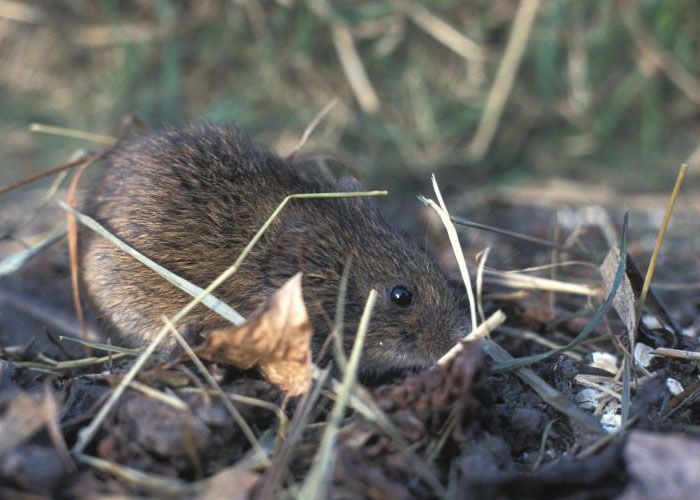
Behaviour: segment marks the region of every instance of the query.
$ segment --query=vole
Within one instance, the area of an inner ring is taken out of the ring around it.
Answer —
[[[429,366],[469,331],[468,314],[459,307],[464,293],[450,284],[446,275],[419,245],[397,231],[374,199],[357,197],[341,199],[292,199],[235,274],[213,293],[246,317],[264,305],[273,292],[299,271],[303,271],[303,293],[314,331],[313,349],[317,350],[329,332],[344,265],[351,261],[346,303],[344,346],[350,350],[366,298],[372,288],[379,292],[362,356],[361,372],[371,375],[407,368],[416,369]],[[361,191],[364,187],[351,176],[335,180],[315,168],[282,158],[263,145],[255,142],[236,126],[190,125],[146,133],[117,148],[106,160],[106,167],[82,208],[117,237],[177,275],[203,288],[234,262],[246,244],[286,196],[297,193]],[[81,238],[81,277],[93,308],[128,345],[144,345],[163,327],[162,315],[172,316],[190,301],[190,297],[95,233],[85,229]],[[198,306],[182,323],[201,334],[227,325],[227,321],[205,306]]]

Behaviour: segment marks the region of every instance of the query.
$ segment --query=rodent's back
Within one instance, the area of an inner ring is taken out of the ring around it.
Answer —
[[[221,126],[172,128],[143,136],[122,147],[108,158],[105,172],[87,200],[85,210],[113,234],[165,268],[203,288],[231,264],[284,197],[296,193],[356,190],[362,188],[354,181],[333,181],[313,170],[286,161],[262,145],[256,144],[237,128]],[[422,308],[400,309],[383,303],[376,307],[386,317],[374,317],[378,335],[367,340],[378,361],[402,357],[404,365],[423,364],[448,348],[463,331],[466,323],[457,316],[455,291],[446,288],[444,275],[420,249],[397,233],[386,220],[381,210],[371,200],[355,199],[340,200],[294,200],[273,223],[236,274],[214,293],[246,317],[263,304],[273,291],[299,270],[304,271],[304,295],[316,330],[327,330],[327,316],[332,313],[342,268],[350,258],[353,268],[347,307],[349,328],[356,326],[368,289],[410,282],[423,301]],[[123,337],[137,345],[149,340],[162,327],[162,315],[172,316],[190,300],[187,295],[102,238],[85,230],[81,242],[83,282],[95,311]],[[198,332],[225,325],[226,321],[203,306],[197,307],[184,322]],[[380,351],[396,337],[402,347],[396,355]],[[421,354],[415,356],[410,346],[420,346]],[[429,322],[430,334],[410,330],[427,328]],[[431,333],[438,328],[447,333]]]
[[[294,174],[289,165],[265,147],[250,141],[244,133],[235,127],[200,126],[168,129],[143,136],[119,149],[107,159],[105,171],[86,202],[86,211],[113,234],[165,268],[203,288],[232,263],[279,202],[290,193],[321,189],[320,182],[304,182]],[[88,296],[99,315],[121,335],[137,345],[157,331],[154,318],[174,314],[190,300],[185,294],[99,236],[89,233],[82,238],[83,278]],[[238,297],[225,297],[231,305],[244,315],[252,312],[260,303],[256,254],[260,253],[259,246],[236,276],[236,283],[243,283],[250,289]],[[202,327],[211,327],[224,321],[201,305],[189,319]]]

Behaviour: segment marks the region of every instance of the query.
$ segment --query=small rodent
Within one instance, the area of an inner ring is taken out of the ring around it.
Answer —
[[[303,294],[315,332],[313,345],[315,353],[331,329],[342,270],[349,258],[351,263],[346,302],[344,347],[350,350],[369,290],[379,291],[360,366],[363,374],[376,375],[387,371],[429,366],[469,331],[468,313],[459,308],[463,296],[426,252],[392,227],[374,199],[358,198],[292,200],[273,223],[234,276],[213,293],[246,317],[262,306],[271,294],[299,271],[303,271]],[[147,133],[120,147],[107,158],[105,170],[82,208],[120,239],[169,270],[203,289],[232,263],[285,196],[295,193],[363,191],[363,186],[352,177],[333,180],[316,168],[281,158],[234,126],[203,125],[178,127]],[[81,277],[89,299],[96,313],[129,345],[143,345],[161,329],[163,315],[172,316],[190,301],[190,297],[92,231],[81,229]],[[227,321],[206,307],[200,305],[181,323],[200,334],[227,325]]]

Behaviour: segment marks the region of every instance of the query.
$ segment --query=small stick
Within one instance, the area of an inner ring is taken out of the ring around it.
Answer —
[[[46,171],[35,174],[8,186],[0,188],[0,196],[1,196],[13,190],[41,179],[61,172],[102,158],[107,153],[102,153],[100,154],[87,154],[77,159],[50,169]]]

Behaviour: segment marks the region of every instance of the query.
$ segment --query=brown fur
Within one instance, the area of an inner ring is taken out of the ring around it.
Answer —
[[[460,293],[449,285],[445,274],[417,245],[400,235],[386,220],[380,207],[368,198],[322,200],[292,200],[235,274],[214,293],[245,316],[257,310],[279,286],[301,269],[304,273],[303,291],[316,334],[316,349],[329,330],[328,318],[333,317],[341,273],[349,257],[352,263],[346,305],[346,347],[351,346],[367,295],[373,287],[379,294],[361,363],[365,373],[429,365],[468,331],[467,313],[458,309]],[[105,172],[86,203],[85,210],[118,237],[164,267],[203,288],[228,267],[285,196],[295,193],[362,190],[362,186],[350,177],[335,182],[311,167],[289,163],[250,139],[236,127],[200,126],[168,129],[144,135],[109,156]],[[83,230],[82,250],[83,280],[93,307],[127,342],[137,346],[151,339],[162,326],[162,315],[172,316],[191,299],[187,295],[91,231]],[[201,305],[183,321],[193,330],[202,332],[226,325],[225,319]],[[390,301],[389,292],[394,285],[405,285],[415,293],[411,306],[402,308]]]

